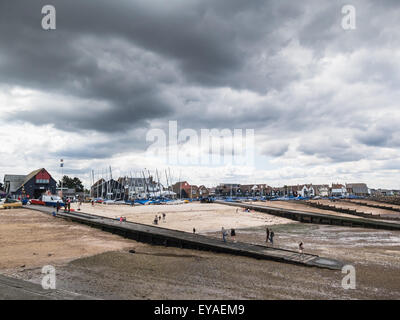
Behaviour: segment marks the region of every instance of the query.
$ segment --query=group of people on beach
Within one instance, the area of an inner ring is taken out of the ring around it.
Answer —
[[[156,213],[154,220],[153,219],[153,224],[158,225],[158,224],[161,220],[161,215],[157,215]],[[162,213],[162,216],[163,222],[166,222],[166,214],[164,213]]]
[[[267,244],[269,240],[273,246],[273,240],[275,235],[274,232],[275,231],[269,230],[269,228],[266,228],[266,242]]]
[[[227,243],[226,242],[226,238],[227,240],[228,233],[225,229],[223,226],[221,230],[223,242]],[[230,232],[231,240],[232,238],[233,242],[236,242],[236,233],[235,229],[232,228]]]
[[[63,200],[64,206],[64,212],[70,212],[71,210],[71,200],[68,198],[67,198]],[[57,214],[61,208],[61,204],[60,201],[57,201],[56,206],[56,208]],[[80,203],[79,206],[80,207]],[[80,208],[78,209],[80,210]]]

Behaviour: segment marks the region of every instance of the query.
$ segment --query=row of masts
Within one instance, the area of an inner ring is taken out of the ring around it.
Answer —
[[[107,199],[108,200],[131,200],[138,199],[161,198],[170,198],[174,197],[174,193],[172,191],[172,178],[170,169],[164,170],[165,178],[165,184],[161,183],[160,175],[158,169],[155,170],[155,175],[152,175],[149,170],[145,168],[142,170],[135,170],[133,175],[131,170],[128,174],[120,176],[117,180],[113,179],[113,175],[111,165],[107,170],[102,169],[101,173],[91,170],[90,176],[91,184],[91,188],[90,193],[91,197]]]

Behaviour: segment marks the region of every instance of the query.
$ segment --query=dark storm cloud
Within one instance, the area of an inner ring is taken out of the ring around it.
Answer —
[[[47,2],[41,1],[3,2],[2,21],[3,31],[1,35],[3,41],[8,44],[6,54],[9,60],[4,62],[14,72],[3,72],[9,80],[42,83],[46,88],[60,86],[63,82],[81,78],[92,79],[97,75],[98,68],[95,61],[74,46],[79,36],[99,37],[98,41],[105,42],[114,37],[122,38],[132,44],[156,53],[177,63],[188,80],[198,82],[206,86],[235,86],[248,87],[239,77],[246,62],[255,50],[261,47],[268,48],[268,54],[280,50],[281,40],[273,37],[274,29],[299,12],[286,4],[282,5],[271,4],[265,7],[265,1],[254,1],[247,3],[226,0],[217,2],[211,1],[173,1],[166,3],[162,1],[149,2],[137,1],[118,1],[118,5],[109,1],[84,1],[74,4],[64,1],[52,1],[57,10],[57,32],[44,32],[40,27],[40,9]],[[22,72],[26,76],[21,79]]]
[[[40,26],[41,10],[46,1],[2,2],[0,41],[8,44],[0,50],[0,81],[9,84],[64,95],[63,99],[68,100],[71,96],[84,99],[87,104],[72,102],[70,108],[58,108],[58,102],[54,100],[54,106],[40,106],[22,113],[18,112],[18,119],[38,125],[51,124],[62,130],[93,130],[109,132],[124,130],[132,126],[146,126],[151,119],[173,116],[175,105],[161,94],[161,85],[180,86],[182,82],[175,78],[158,72],[149,75],[149,69],[155,65],[161,70],[167,63],[176,64],[184,82],[193,82],[208,86],[248,87],[241,75],[250,50],[254,50],[255,45],[273,30],[273,26],[285,19],[278,15],[287,11],[290,17],[299,12],[287,6],[264,7],[262,1],[256,1],[246,5],[241,1],[219,1],[215,6],[213,1],[172,2],[167,5],[163,2],[145,3],[141,1],[119,1],[118,5],[105,1],[83,1],[78,4],[73,4],[63,1],[52,2],[57,11],[57,31],[43,31]],[[136,59],[124,51],[135,48],[156,53],[157,57],[143,61],[140,66],[133,64],[132,59]],[[98,56],[107,52],[111,59],[123,68],[110,70],[99,64]],[[103,102],[107,107],[96,111],[86,99],[92,99],[96,102]],[[279,41],[273,40],[268,43],[269,53],[279,49]],[[128,44],[125,48],[115,44],[107,46],[111,39],[120,39]],[[206,123],[214,118],[212,114],[202,122]],[[268,81],[267,87],[274,87],[273,82]],[[14,113],[8,119],[16,119]],[[264,114],[272,114],[267,109]]]
[[[34,100],[28,108],[7,114],[7,120],[28,122],[37,125],[49,124],[68,132],[91,130],[108,134],[109,138],[103,145],[77,146],[70,149],[70,156],[80,158],[94,156],[100,159],[124,146],[114,138],[132,129],[150,127],[153,121],[167,124],[167,120],[178,120],[181,126],[191,128],[248,128],[265,130],[266,134],[278,136],[292,136],[317,131],[326,126],[359,129],[370,119],[355,107],[356,103],[340,104],[346,99],[336,100],[346,87],[336,86],[330,91],[312,92],[316,87],[295,90],[289,86],[296,82],[302,84],[318,73],[318,62],[329,52],[348,54],[362,48],[373,51],[390,42],[395,48],[400,40],[390,32],[397,29],[395,14],[399,6],[398,1],[352,1],[357,10],[357,31],[345,32],[341,27],[341,2],[301,1],[270,1],[258,0],[247,2],[241,0],[131,1],[51,1],[57,11],[57,31],[45,31],[41,29],[41,9],[48,1],[15,1],[3,0],[0,4],[0,85],[14,86],[39,91],[55,101]],[[398,72],[391,72],[393,63],[390,59],[375,60],[372,54],[358,64],[346,79],[350,83],[385,83],[393,89],[399,84]],[[363,158],[362,152],[347,144],[318,144],[301,144],[298,150],[304,154],[327,158],[332,162],[355,161]],[[388,135],[367,132],[356,137],[358,142],[371,146],[389,146],[394,140]],[[227,88],[245,96],[248,91],[255,95],[248,98],[224,100],[215,92]],[[290,143],[283,141],[279,147],[270,147],[269,154],[276,157],[284,155]],[[132,139],[132,149],[145,147],[142,139]],[[190,89],[197,92],[192,97],[189,93]],[[342,136],[338,129],[338,140]]]

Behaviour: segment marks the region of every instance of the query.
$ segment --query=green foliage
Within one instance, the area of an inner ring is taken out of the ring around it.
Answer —
[[[69,176],[64,175],[62,181],[63,179],[63,188],[75,189],[77,193],[78,192],[82,192],[84,189],[83,183],[82,183],[80,179],[76,177],[72,178],[68,177]],[[58,187],[61,187],[61,181],[58,182]]]

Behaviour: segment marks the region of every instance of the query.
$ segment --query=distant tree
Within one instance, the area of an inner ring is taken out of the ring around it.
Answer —
[[[72,178],[68,177],[69,176],[64,175],[62,180],[63,182],[63,188],[74,189],[77,191],[75,192],[81,192],[85,189],[84,188],[83,184],[80,179],[76,177]],[[58,182],[58,187],[61,187],[61,181]]]

